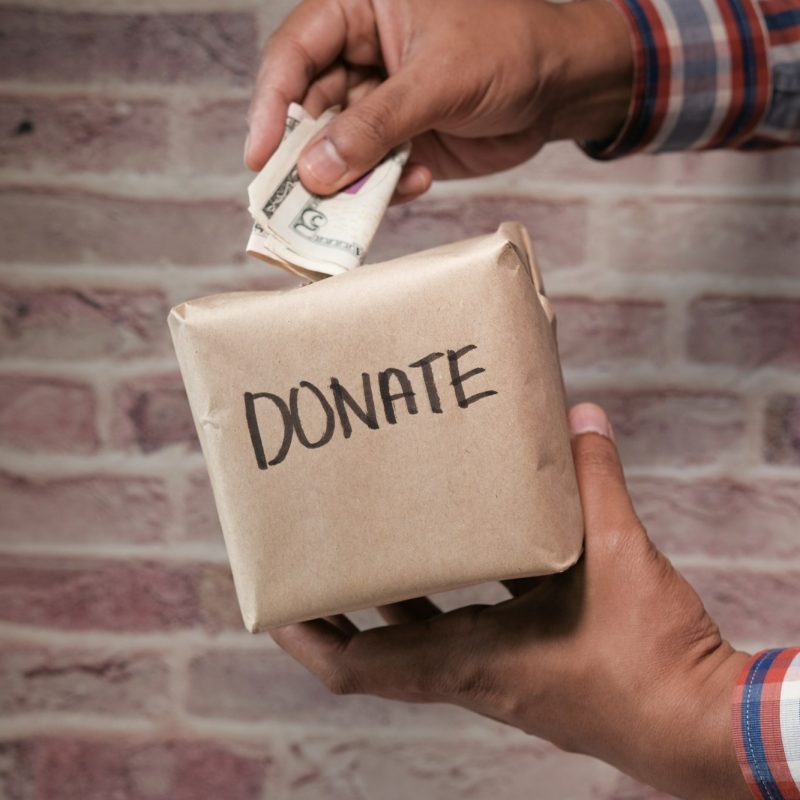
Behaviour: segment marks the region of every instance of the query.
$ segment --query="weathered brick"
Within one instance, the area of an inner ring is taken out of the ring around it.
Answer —
[[[661,359],[665,352],[665,329],[666,313],[662,303],[656,302],[629,300],[594,300],[576,297],[554,297],[553,301],[558,320],[557,328],[560,355],[565,366],[590,366],[617,359]]]
[[[71,630],[93,629],[136,632],[166,630],[190,627],[217,629],[221,627],[241,627],[228,570],[218,565],[161,563],[133,560],[119,561],[71,558],[54,559],[4,555],[0,561],[0,619],[19,624]]]
[[[33,543],[93,542],[102,544],[109,541],[146,542],[162,539],[166,527],[170,522],[172,513],[163,480],[155,478],[99,475],[94,474],[78,477],[33,477],[0,472],[0,528],[6,541]]]
[[[20,356],[44,359],[76,359],[106,356],[121,357],[155,355],[168,352],[169,338],[164,322],[170,306],[160,290],[50,287],[43,288],[6,286],[0,289],[0,356]]]
[[[697,361],[726,363],[748,367],[781,366],[791,367],[800,364],[800,299],[711,296],[704,296],[691,303],[688,336],[689,355]]]
[[[637,512],[657,545],[670,554],[701,554],[730,557],[793,558],[800,556],[800,537],[797,530],[800,517],[800,482],[757,479],[743,481],[730,478],[703,479],[688,481],[640,476],[631,478],[628,482]]]
[[[600,212],[609,255],[608,267],[639,272],[739,274],[756,275],[797,275],[797,250],[800,246],[800,202],[793,200],[730,200],[718,197],[693,200],[667,196],[649,196],[623,201]]]
[[[182,138],[185,143],[185,151],[180,154],[189,168],[207,173],[244,173],[243,150],[247,129],[246,115],[249,103],[245,100],[229,99],[219,99],[194,107],[182,123],[188,127]]]
[[[95,402],[92,388],[79,382],[20,375],[2,375],[0,379],[0,443],[28,451],[48,450],[67,452],[91,452],[97,448],[97,435],[94,424]]]
[[[289,776],[289,796],[294,800],[352,800],[357,797],[402,800],[412,797],[434,800],[508,798],[530,797],[534,786],[537,800],[597,800],[615,779],[615,772],[597,760],[563,753],[530,737],[520,737],[504,742],[437,740],[434,747],[430,740],[330,739],[310,735],[291,744],[289,759],[283,764]]]
[[[723,635],[740,642],[762,642],[769,645],[780,646],[797,641],[800,634],[800,624],[797,613],[797,598],[800,591],[800,571],[789,568],[776,572],[745,569],[730,569],[688,568],[683,571],[686,577],[699,593],[711,615],[719,625]]]
[[[209,541],[220,544],[222,540],[220,524],[207,473],[203,471],[190,476],[184,499],[185,521],[185,536],[190,539]]]
[[[84,82],[116,80],[125,82],[142,81],[167,84],[182,83],[248,84],[258,63],[258,29],[252,14],[234,12],[134,14],[68,13],[39,9],[5,8],[0,11],[0,77],[42,81]]]
[[[597,800],[674,800],[674,796],[666,794],[646,785],[640,783],[626,776],[621,775],[619,781],[608,790],[597,795]]]
[[[9,740],[0,742],[0,797],[4,800],[36,800],[35,783],[34,747],[33,741],[24,739],[17,741]]]
[[[795,465],[800,465],[800,397],[789,395],[777,395],[769,399],[766,411],[765,432],[765,457],[768,462],[780,464]]]
[[[282,652],[248,650],[215,650],[198,655],[189,665],[188,709],[191,713],[203,717],[249,721],[273,720],[312,725],[325,725],[344,728],[413,725],[441,731],[475,729],[490,733],[499,727],[494,723],[450,705],[392,703],[380,698],[358,695],[343,697],[334,695],[303,667]]]
[[[37,800],[124,800],[261,800],[270,785],[270,767],[274,759],[262,747],[228,744],[200,740],[144,741],[106,738],[100,739],[47,738],[36,742]]]
[[[611,184],[656,184],[664,166],[664,156],[643,155],[623,158],[610,161],[602,161],[590,158],[573,142],[560,141],[548,144],[530,161],[520,168],[519,172],[533,181],[543,181],[565,183],[586,182],[601,187]]]
[[[248,227],[247,214],[240,202],[221,200],[199,200],[195,202],[175,200],[128,198],[70,189],[17,187],[6,189],[0,198],[0,223],[4,229],[3,260],[37,264],[81,263],[90,265],[143,264],[222,265],[242,262]]]
[[[741,450],[745,424],[745,408],[740,398],[726,393],[695,393],[667,388],[635,391],[573,391],[571,402],[591,401],[602,405],[609,414],[624,463],[628,465],[651,464],[698,464],[711,463]]]
[[[37,168],[51,172],[70,171],[108,172],[118,170],[151,171],[163,169],[168,163],[168,119],[166,107],[162,102],[151,100],[124,100],[90,95],[56,96],[2,94],[0,98],[0,129],[4,134],[0,141],[0,165],[18,168]]]
[[[485,233],[492,233],[501,222],[511,219],[518,220],[526,225],[535,243],[537,256],[544,268],[576,266],[583,260],[585,248],[587,216],[584,200],[536,199],[522,195],[495,196],[475,195],[466,197],[432,198],[394,207],[390,210],[370,252],[370,261],[374,262]]]
[[[153,717],[162,716],[168,707],[168,666],[158,655],[147,653],[81,651],[16,645],[4,642],[0,655],[0,713],[4,716],[37,712],[82,712]]]
[[[723,150],[660,154],[657,159],[662,165],[662,181],[681,186],[699,186],[718,185],[746,187],[750,189],[757,185],[776,185],[780,187],[788,187],[788,176],[795,175],[800,167],[800,154],[791,147],[769,151],[739,151]]]
[[[134,447],[146,453],[177,445],[196,450],[199,445],[188,402],[180,375],[171,373],[134,379],[123,384],[116,393],[115,410],[116,416],[114,421],[112,438],[115,444],[125,447]]]

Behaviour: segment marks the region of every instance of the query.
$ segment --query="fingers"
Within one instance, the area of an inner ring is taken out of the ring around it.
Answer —
[[[310,85],[319,74],[332,63],[345,48],[348,34],[347,20],[337,0],[307,0],[292,12],[267,44],[265,55],[260,68],[248,116],[250,128],[245,153],[245,164],[256,171],[261,168],[280,142],[289,103],[302,101]]]
[[[401,624],[430,619],[440,614],[442,610],[427,597],[420,597],[404,601],[380,606],[377,610],[385,621],[391,624]]]
[[[342,63],[336,63],[323,72],[321,76],[310,86],[303,101],[303,108],[313,117],[318,117],[327,109],[332,106],[344,104],[347,96],[348,84],[347,70]]]
[[[325,620],[318,619],[312,621],[275,628],[269,632],[273,640],[287,653],[305,666],[313,673],[321,677],[325,675],[328,666],[346,646],[351,637],[343,632],[336,626]]]
[[[312,672],[333,692],[339,694],[362,693],[412,701],[434,701],[449,700],[464,702],[474,693],[487,690],[487,668],[497,637],[486,620],[483,606],[470,606],[427,620],[376,628],[347,636],[335,626],[321,620],[275,629],[271,634],[277,643]]]
[[[299,160],[300,178],[309,190],[318,194],[330,194],[359,178],[381,160],[391,149],[433,126],[437,116],[437,105],[433,92],[425,89],[425,79],[409,70],[401,70],[345,109],[305,149]],[[413,194],[428,181],[429,170],[425,173],[409,173],[408,181],[418,182],[408,187],[408,194]]]
[[[641,528],[630,500],[610,423],[603,409],[593,404],[585,403],[573,407],[569,415],[570,430],[573,436],[573,452],[584,518],[587,540],[594,535],[624,532]]]
[[[431,187],[433,178],[430,169],[425,165],[414,163],[409,163],[404,168],[391,201],[392,206],[408,202],[417,198],[426,193]]]

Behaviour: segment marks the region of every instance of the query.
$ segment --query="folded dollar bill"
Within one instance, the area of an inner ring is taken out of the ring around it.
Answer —
[[[369,247],[387,208],[410,151],[408,144],[395,149],[371,171],[335,195],[322,197],[309,192],[300,181],[297,162],[305,146],[339,112],[336,108],[328,110],[317,119],[313,118],[298,104],[290,104],[283,140],[279,147],[248,188],[249,208],[254,224],[247,246],[247,253],[309,280],[314,280],[348,271],[363,264]]]

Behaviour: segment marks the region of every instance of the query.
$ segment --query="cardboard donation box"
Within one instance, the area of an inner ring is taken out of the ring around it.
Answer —
[[[245,625],[251,631],[489,581],[564,571],[578,559],[582,548],[583,526],[566,420],[562,380],[550,309],[524,228],[507,222],[494,234],[370,266],[294,289],[227,293],[180,304],[170,312],[169,324],[211,481]]]

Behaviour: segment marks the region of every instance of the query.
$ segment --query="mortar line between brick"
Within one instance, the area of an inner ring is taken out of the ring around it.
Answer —
[[[800,391],[800,372],[789,365],[785,368],[765,367],[744,374],[739,366],[718,363],[678,362],[672,366],[669,376],[665,377],[662,365],[642,360],[613,359],[599,366],[577,367],[564,366],[565,379],[568,385],[573,384],[585,389],[610,389],[607,365],[613,363],[626,368],[626,393],[651,390],[673,390],[700,394],[717,393],[748,395]],[[96,386],[112,377],[115,381],[125,382],[161,374],[173,374],[177,372],[177,364],[172,356],[133,358],[125,361],[113,356],[108,357],[69,361],[43,360],[26,357],[0,359],[0,374],[22,375],[87,381]]]
[[[206,631],[202,629],[188,629],[159,632],[81,630],[66,630],[54,628],[37,627],[0,622],[0,643],[7,642],[74,649],[120,649],[128,651],[153,651],[166,652],[173,648],[190,648],[206,651],[236,649],[264,652],[275,652],[279,649],[268,636],[248,634],[242,625],[241,631]]]
[[[433,199],[502,197],[509,200],[518,197],[522,203],[535,199],[540,202],[605,204],[610,205],[623,200],[646,198],[649,203],[656,204],[660,200],[693,202],[697,200],[714,199],[725,205],[749,204],[756,200],[784,205],[800,204],[800,188],[768,186],[691,186],[646,185],[553,181],[527,182],[523,185],[503,184],[497,187],[489,180],[480,185],[448,185],[444,182],[436,184],[427,197]],[[0,183],[6,188],[49,189],[54,186],[127,199],[144,199],[166,201],[237,200],[244,206],[246,183],[240,175],[220,175],[189,178],[179,172],[162,177],[158,174],[119,173],[113,188],[109,187],[108,175],[103,173],[60,173],[54,182],[52,171],[46,169],[20,170],[6,168],[0,171]]]

